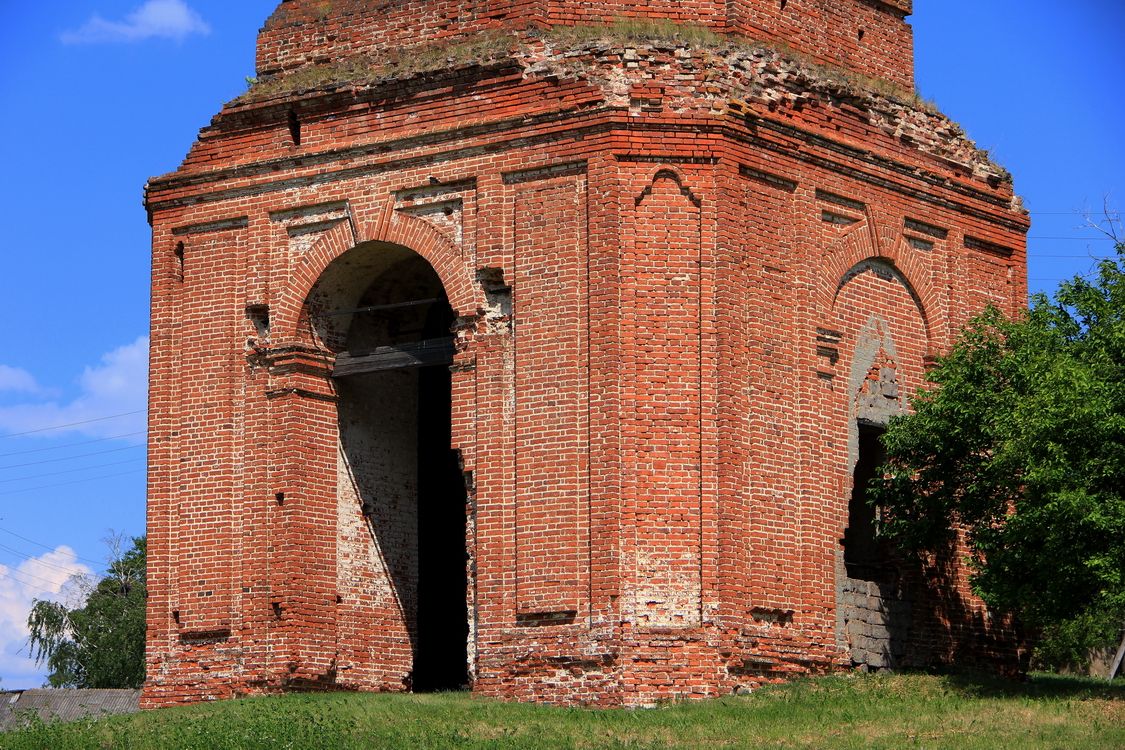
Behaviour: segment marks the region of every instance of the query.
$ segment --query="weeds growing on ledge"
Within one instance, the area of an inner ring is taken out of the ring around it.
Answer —
[[[625,18],[607,24],[564,26],[528,31],[526,35],[498,30],[489,30],[452,41],[444,41],[369,55],[358,55],[326,63],[304,66],[289,72],[253,80],[247,93],[235,100],[240,104],[316,90],[326,90],[342,86],[371,84],[381,79],[401,78],[461,65],[493,63],[509,55],[532,39],[539,39],[557,48],[574,48],[598,44],[650,46],[672,45],[720,52],[724,50],[766,51],[801,64],[815,76],[855,93],[867,92],[936,113],[936,106],[913,91],[893,82],[823,64],[779,41],[755,40],[735,34],[720,34],[706,26],[679,23],[665,19]]]

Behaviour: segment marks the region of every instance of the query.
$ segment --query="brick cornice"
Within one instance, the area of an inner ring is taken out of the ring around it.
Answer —
[[[734,141],[759,146],[936,205],[940,205],[1016,231],[1026,232],[1030,220],[1008,210],[1011,199],[960,183],[932,171],[859,148],[800,127],[755,116],[740,116],[679,123],[639,121],[618,108],[607,107],[575,113],[555,113],[535,118],[519,118],[473,127],[324,152],[310,156],[264,161],[205,174],[176,177],[149,184],[148,207],[151,213],[177,208],[338,181],[420,166],[560,141],[565,136],[588,139],[613,132],[667,132],[687,128],[699,135],[722,135]],[[234,187],[219,187],[223,182],[241,182],[254,177],[332,163],[346,163],[361,157],[412,149],[424,144],[461,143],[465,132],[474,135],[498,134],[515,130],[533,130],[536,126],[571,122],[573,127],[535,135],[516,134],[509,138],[471,146],[463,146],[399,159],[389,158],[367,164],[326,170]],[[735,122],[747,122],[841,157],[895,173],[900,179],[888,179],[804,149],[775,142],[731,123]],[[939,195],[939,191],[949,191],[968,200],[981,202],[1002,210],[1000,215]],[[161,200],[155,196],[191,187],[209,187],[213,189]]]

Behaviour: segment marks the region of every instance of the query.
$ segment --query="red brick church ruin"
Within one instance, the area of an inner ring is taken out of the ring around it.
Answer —
[[[921,383],[928,361],[948,347],[961,323],[990,302],[1011,313],[1026,299],[1026,220],[1008,176],[946,119],[914,97],[910,0],[605,0],[286,0],[258,36],[257,81],[204,128],[180,169],[147,185],[153,240],[147,707],[284,689],[431,690],[467,686],[484,695],[570,704],[629,705],[731,692],[788,676],[846,668],[1014,658],[1003,630],[971,596],[956,555],[910,570],[877,543],[862,487],[878,463],[878,433]]]

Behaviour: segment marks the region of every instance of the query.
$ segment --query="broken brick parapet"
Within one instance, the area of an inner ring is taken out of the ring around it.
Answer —
[[[906,92],[876,90],[877,82],[811,64],[768,47],[724,43],[714,46],[671,40],[654,42],[511,37],[491,62],[442,70],[441,75],[380,73],[328,70],[323,83],[257,101],[253,89],[246,100],[235,100],[202,136],[180,172],[150,184],[150,192],[167,192],[259,171],[295,167],[382,153],[406,154],[415,143],[438,143],[448,136],[460,141],[478,131],[482,140],[504,122],[498,118],[511,94],[524,91],[534,108],[521,107],[521,117],[535,116],[550,122],[566,112],[565,122],[603,109],[644,115],[646,120],[693,117],[714,121],[746,118],[770,127],[760,137],[785,139],[812,133],[938,175],[954,184],[983,185],[997,203],[1013,201],[1010,175],[973,144],[959,126]],[[468,85],[479,87],[486,101],[505,83],[513,85],[493,107],[456,107],[429,121],[421,132],[407,110],[393,105],[380,115],[377,130],[360,114],[343,122],[317,114],[357,109],[409,89],[417,95]],[[301,157],[294,158],[290,116],[295,111],[301,122]],[[239,158],[251,155],[260,168],[238,167]],[[357,153],[333,153],[351,139]],[[238,142],[254,149],[231,148]],[[913,166],[923,154],[931,158]]]
[[[402,3],[372,2],[368,0],[289,0],[281,4],[258,35],[257,75],[266,76],[340,59],[422,48],[436,41],[451,46],[480,31],[586,28],[615,24],[632,33],[648,27],[681,24],[719,34],[737,34],[782,43],[821,62],[892,80],[908,89],[913,87],[913,35],[905,19],[911,12],[910,2],[878,0],[849,0],[827,3],[822,0],[738,0],[734,2],[707,0],[644,2],[615,0],[594,4],[572,0],[416,0]]]

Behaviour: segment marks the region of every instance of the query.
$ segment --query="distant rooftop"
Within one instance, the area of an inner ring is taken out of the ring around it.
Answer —
[[[139,705],[140,690],[122,689],[32,689],[32,690],[0,692],[0,732],[16,728],[31,715],[36,715],[44,721],[73,721],[83,718],[137,712]]]

